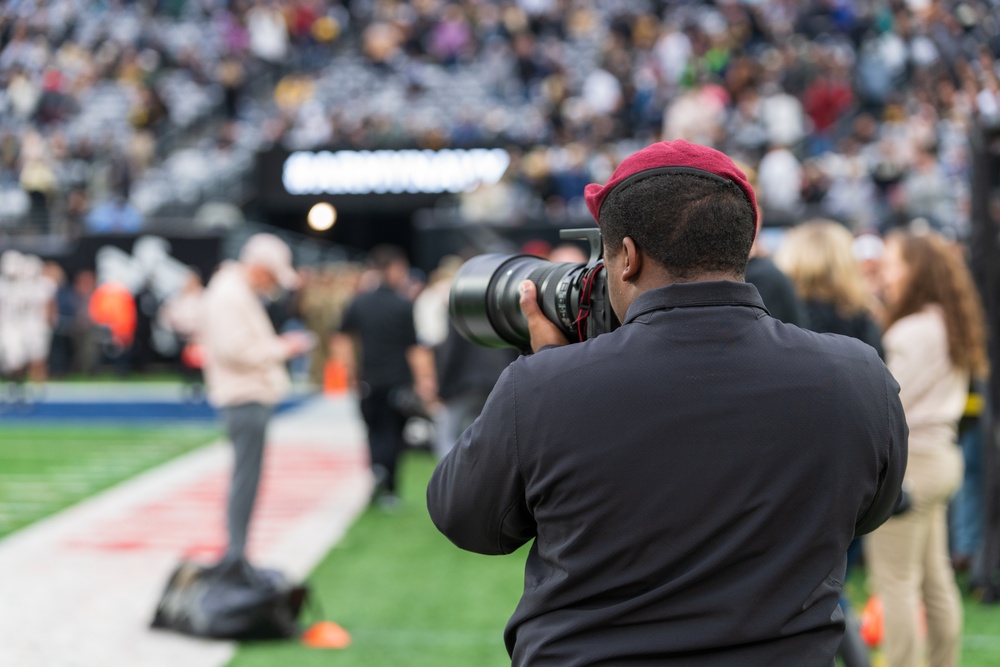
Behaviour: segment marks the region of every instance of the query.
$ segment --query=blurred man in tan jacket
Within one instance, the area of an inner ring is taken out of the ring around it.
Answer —
[[[295,332],[277,335],[260,299],[280,289],[291,290],[298,286],[298,277],[292,266],[292,255],[288,246],[275,235],[257,234],[250,237],[242,249],[238,261],[225,264],[211,280],[204,294],[202,327],[199,331],[205,354],[204,373],[209,402],[221,411],[234,451],[234,466],[227,506],[228,546],[225,558],[239,558],[244,556],[249,525],[260,477],[267,424],[274,408],[291,386],[285,361],[309,350],[314,343],[307,333]]]

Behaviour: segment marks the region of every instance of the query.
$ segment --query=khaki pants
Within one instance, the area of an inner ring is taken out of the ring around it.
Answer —
[[[914,505],[907,513],[890,519],[865,539],[865,555],[871,589],[883,603],[885,632],[882,647],[888,667],[916,667],[922,663],[923,643],[920,636],[921,614],[926,611],[926,646],[928,667],[951,667],[958,664],[962,623],[960,598],[949,556],[946,512],[948,500],[959,486],[962,473],[961,453],[957,447],[948,445],[925,451],[910,452],[905,481]]]

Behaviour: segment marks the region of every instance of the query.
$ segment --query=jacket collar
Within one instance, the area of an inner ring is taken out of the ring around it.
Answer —
[[[710,282],[680,283],[647,291],[637,297],[630,306],[623,324],[628,323],[643,315],[653,311],[684,307],[725,306],[745,306],[757,308],[769,314],[754,284],[731,281],[712,281]]]

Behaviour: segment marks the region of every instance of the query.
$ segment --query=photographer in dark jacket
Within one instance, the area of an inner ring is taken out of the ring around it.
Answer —
[[[873,530],[892,513],[905,467],[907,431],[896,384],[872,348],[850,338],[809,332],[769,317],[755,288],[742,280],[756,225],[755,194],[729,158],[714,150],[680,141],[653,144],[623,161],[606,185],[587,186],[587,204],[602,228],[609,297],[622,327],[574,346],[539,312],[532,283],[522,284],[522,301],[536,354],[518,359],[502,374],[481,415],[438,466],[428,486],[429,509],[436,526],[461,548],[487,554],[507,554],[534,539],[526,564],[524,593],[504,635],[514,665],[831,665],[844,627],[839,604],[847,548],[854,536]]]

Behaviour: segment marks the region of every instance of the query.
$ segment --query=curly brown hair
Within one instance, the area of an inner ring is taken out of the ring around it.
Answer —
[[[929,303],[941,306],[946,326],[950,358],[957,367],[970,371],[974,377],[981,378],[986,376],[989,367],[986,345],[985,319],[981,302],[971,274],[957,248],[935,233],[916,234],[908,231],[895,231],[886,238],[898,242],[903,259],[909,269],[909,278],[898,301],[888,305],[886,329],[901,318],[921,311]]]

